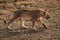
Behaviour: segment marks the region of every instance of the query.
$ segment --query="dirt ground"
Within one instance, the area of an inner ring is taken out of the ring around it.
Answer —
[[[33,3],[32,2],[31,6],[44,9],[48,9],[47,10],[51,15],[52,16],[48,21],[44,22],[48,25],[49,29],[45,29],[44,27],[41,27],[37,30],[39,31],[33,31],[35,30],[21,28],[21,25],[19,24],[21,24],[19,20],[15,20],[11,25],[12,29],[11,30],[7,29],[5,28],[7,28],[5,22],[4,24],[3,20],[0,20],[0,40],[60,40],[60,0],[39,0],[41,1],[37,0],[35,4]],[[8,0],[3,1],[1,0],[0,3],[0,14],[2,14],[4,15],[0,15],[0,18],[4,19],[7,23],[12,17],[13,15],[14,10],[15,12],[17,8],[18,9],[25,9],[30,8],[28,7],[30,6],[28,2],[27,5],[25,3],[21,4],[22,1],[16,0],[12,0],[8,1]],[[15,8],[16,8],[16,9],[15,10]],[[14,29],[14,30],[13,31],[13,29]]]

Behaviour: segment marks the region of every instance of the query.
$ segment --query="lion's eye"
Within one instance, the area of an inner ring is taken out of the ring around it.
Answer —
[[[46,14],[44,11],[44,16]]]

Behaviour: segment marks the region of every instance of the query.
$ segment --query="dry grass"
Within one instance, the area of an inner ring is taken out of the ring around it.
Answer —
[[[13,2],[9,4],[9,1],[6,0],[8,2],[6,4],[3,2],[0,3],[0,14],[2,13],[2,14],[5,14],[5,15],[0,15],[0,18],[1,18],[7,21],[7,22],[10,20],[10,18],[12,18],[13,14],[14,11],[16,11],[16,9],[15,8],[17,8],[17,9],[22,9],[23,8],[23,9],[27,9],[32,6],[37,8],[47,9],[49,13],[51,13],[52,17],[50,20],[48,20],[48,22],[47,21],[45,22],[48,25],[49,29],[46,29],[44,27],[39,28],[38,31],[30,30],[30,29],[24,29],[22,28],[20,29],[20,21],[19,20],[14,21],[14,23],[11,24],[11,26],[13,27],[12,29],[15,29],[15,30],[8,30],[8,29],[6,29],[6,24],[2,20],[0,20],[0,40],[60,40],[60,0],[42,0],[42,1],[37,1],[37,3],[33,3],[33,5],[31,4],[31,6],[29,5],[29,3],[26,4],[24,3],[24,4],[22,4],[20,2],[14,1]],[[16,7],[14,8],[14,7]],[[19,28],[17,29],[17,28]],[[25,4],[25,5],[24,5]]]

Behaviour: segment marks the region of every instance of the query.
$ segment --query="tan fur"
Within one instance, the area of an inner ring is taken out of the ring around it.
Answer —
[[[36,29],[35,26],[35,21],[38,22],[42,21],[43,19],[44,18],[49,19],[50,18],[50,14],[45,10],[17,10],[16,12],[15,10],[13,17],[8,23],[9,26],[15,19],[19,18],[20,20],[27,21],[32,21],[32,25],[33,23],[32,27],[35,29]],[[42,24],[43,24],[43,23],[42,22]]]

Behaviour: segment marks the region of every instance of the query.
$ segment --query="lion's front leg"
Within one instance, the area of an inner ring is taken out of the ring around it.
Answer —
[[[43,26],[47,29],[49,29],[49,27],[43,22],[43,18],[41,16],[38,20],[39,23],[40,20],[40,24],[41,22]]]
[[[43,25],[46,29],[50,29],[49,28],[44,22]]]

